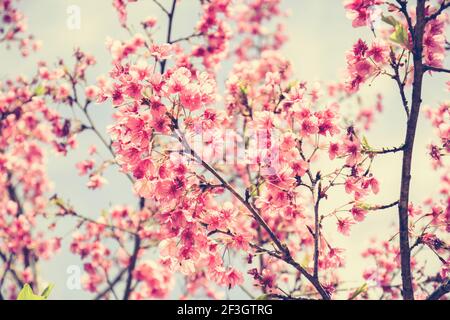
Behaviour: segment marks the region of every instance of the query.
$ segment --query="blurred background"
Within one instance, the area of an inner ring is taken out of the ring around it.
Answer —
[[[20,6],[22,11],[28,16],[29,30],[39,39],[43,41],[43,49],[24,60],[16,50],[0,50],[0,79],[12,78],[20,74],[31,75],[35,72],[37,61],[44,60],[51,63],[63,58],[67,65],[72,65],[73,48],[78,47],[96,57],[97,65],[88,72],[88,81],[94,84],[96,76],[109,72],[111,59],[104,43],[107,37],[124,40],[130,36],[119,24],[116,11],[112,6],[112,0],[42,0],[36,1],[22,0]],[[353,29],[340,0],[284,0],[283,5],[291,14],[285,21],[288,40],[282,51],[292,62],[296,78],[310,82],[318,81],[335,82],[342,78],[346,66],[345,55],[359,37],[370,40],[372,36],[366,28]],[[83,133],[79,138],[79,148],[62,157],[50,154],[48,158],[49,175],[60,197],[69,200],[76,210],[86,216],[97,217],[101,211],[117,204],[130,204],[134,206],[136,201],[132,193],[130,182],[113,168],[107,171],[108,184],[99,190],[93,191],[86,188],[87,177],[78,177],[75,163],[88,157],[87,148],[92,144],[98,145],[99,152],[108,155],[92,133]],[[347,265],[341,274],[350,287],[358,287],[363,283],[361,272],[366,264],[361,257],[361,251],[367,247],[371,238],[375,237],[388,240],[394,233],[392,226],[397,220],[397,208],[370,213],[364,222],[354,225],[350,237],[345,237],[337,233],[335,221],[325,225],[325,231],[336,247],[344,248]],[[376,125],[367,135],[370,144],[377,147],[401,145],[404,138],[405,116],[394,81],[380,77],[370,86],[366,85],[361,94],[367,104],[374,104],[377,93],[383,93],[384,112],[377,117]],[[422,113],[419,123],[413,164],[412,191],[412,201],[419,203],[428,197],[437,194],[439,187],[439,176],[432,171],[426,147],[435,137],[432,128]],[[66,221],[59,227],[64,235],[63,248],[50,262],[41,264],[41,272],[44,279],[56,285],[51,297],[59,299],[72,299],[89,298],[92,296],[80,290],[70,290],[67,286],[68,268],[75,265],[82,268],[82,262],[70,253],[68,246],[75,221]],[[377,158],[374,164],[374,171],[381,184],[381,192],[369,202],[375,204],[386,204],[398,199],[401,163],[399,154]],[[183,0],[177,10],[174,31],[174,38],[188,35],[199,16],[197,0]],[[424,104],[434,107],[449,97],[445,90],[445,82],[450,80],[447,75],[425,75]],[[129,5],[129,22],[138,29],[138,22],[148,16],[157,17],[164,33],[165,18],[159,8],[148,0]],[[107,137],[106,128],[112,121],[112,107],[107,103],[92,106],[90,110],[99,129]],[[67,27],[68,9],[72,5],[79,6],[81,15],[81,29],[71,30]],[[324,210],[340,205],[339,196],[333,196],[325,202]],[[438,271],[439,263],[434,255],[429,255],[427,269]],[[238,288],[227,292],[227,296],[234,298],[246,298],[245,294]],[[219,79],[226,79],[229,66],[225,65],[219,72]],[[169,6],[171,0],[160,0],[163,5]],[[55,106],[64,113],[67,106]],[[356,108],[349,102],[348,108]]]

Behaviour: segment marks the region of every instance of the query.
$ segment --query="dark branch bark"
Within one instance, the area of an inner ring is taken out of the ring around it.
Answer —
[[[22,288],[24,285],[23,281],[20,278],[16,271],[10,267],[8,271],[12,276],[19,287]],[[0,253],[0,258],[5,262],[3,263],[7,263],[8,259],[6,255],[1,252]]]
[[[404,145],[403,145],[399,147],[385,148],[384,148],[377,150],[363,150],[364,153],[371,154],[384,154],[395,153],[400,152],[404,150]]]
[[[407,0],[397,0],[397,2],[400,6],[399,10],[405,17],[407,21],[408,26],[408,30],[413,38],[415,36],[415,32],[412,20],[410,15],[409,14],[407,6],[408,2]]]
[[[385,205],[381,205],[375,206],[370,207],[368,210],[372,211],[383,210],[391,208],[397,206],[399,203],[399,201],[395,201],[395,202]]]
[[[426,18],[426,23],[435,19],[440,15],[448,8],[450,7],[450,1],[448,1],[444,0],[437,11]]]
[[[166,15],[170,15],[170,14],[164,6],[157,0],[153,0],[153,1],[157,6],[161,8],[161,9]]]
[[[117,285],[128,270],[129,269],[125,268],[121,270],[114,279],[114,280],[110,282],[108,287],[103,290],[99,293],[97,295],[94,299],[95,300],[99,300],[103,298],[108,292],[114,289],[115,285]]]
[[[319,247],[320,235],[320,230],[319,211],[319,207],[321,198],[321,194],[322,190],[320,182],[319,183],[317,197],[314,207],[314,219],[315,223],[314,236],[314,267],[313,274],[316,279],[318,279],[319,266],[319,257],[320,251]]]
[[[394,71],[394,75],[392,77],[396,82],[400,92],[400,94],[402,101],[403,106],[407,116],[408,119],[410,115],[409,105],[405,92],[405,81],[402,81],[400,77],[400,67],[401,61],[397,61],[395,54],[392,50],[391,53],[391,67],[392,67]]]
[[[450,69],[441,68],[437,67],[429,66],[424,66],[425,71],[439,72],[444,73],[450,73]]]
[[[410,188],[412,159],[414,143],[416,132],[418,118],[422,101],[422,87],[424,68],[422,59],[423,49],[423,40],[425,25],[425,0],[418,0],[416,10],[417,22],[414,28],[413,43],[414,77],[410,118],[408,120],[403,153],[402,170],[399,207],[399,231],[401,264],[402,286],[402,292],[404,300],[414,300],[414,295],[412,282],[411,265],[411,255],[409,241],[409,230],[408,211]],[[407,10],[405,17],[409,17]]]
[[[128,300],[130,295],[132,291],[131,288],[132,288],[133,272],[136,266],[137,261],[141,243],[141,238],[137,235],[136,234],[135,239],[134,246],[132,255],[130,258],[129,267],[128,265],[127,274],[128,272],[125,288],[123,299],[124,300]]]
[[[444,283],[435,290],[427,299],[428,300],[438,300],[445,295],[450,292],[450,280],[446,280],[446,282]]]
[[[172,43],[171,36],[172,38],[172,31],[174,19],[175,12],[177,0],[173,0],[170,12],[167,12],[168,18],[168,30],[166,40],[167,43],[170,44]],[[163,74],[165,70],[167,60],[163,60],[160,64],[161,68],[161,74]]]

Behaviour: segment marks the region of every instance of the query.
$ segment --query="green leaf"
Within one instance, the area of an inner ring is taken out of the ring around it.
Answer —
[[[34,92],[35,96],[41,96],[45,94],[45,87],[41,85],[39,85],[35,88]]]
[[[57,206],[61,207],[65,207],[65,205],[64,201],[60,198],[56,196],[51,199],[51,203]]]
[[[240,93],[245,96],[248,94],[248,87],[243,83],[242,82],[239,86]]]
[[[368,204],[362,202],[358,202],[356,205],[356,207],[364,210],[371,210],[372,208],[373,207]]]
[[[289,92],[290,90],[290,89],[298,86],[299,85],[299,81],[295,80],[296,81],[292,81],[288,84],[287,88]]]
[[[49,296],[54,287],[54,284],[49,284],[43,291],[41,295],[44,299],[48,299]]]
[[[30,285],[29,284],[25,284],[23,288],[20,292],[17,298],[17,300],[45,300],[45,298],[41,296],[37,295],[34,294]]]
[[[407,31],[402,24],[398,23],[397,23],[395,27],[395,31],[391,34],[390,39],[392,41],[398,44],[405,46],[407,46],[409,41]]]
[[[266,294],[264,294],[260,296],[255,299],[256,300],[268,300],[268,297],[270,297]]]
[[[372,150],[371,146],[370,146],[366,137],[367,136],[363,136],[362,141],[361,143],[365,150],[370,151]]]
[[[382,15],[382,21],[394,27],[395,28],[397,26],[398,22],[393,16],[388,16]]]
[[[349,300],[353,300],[354,299],[359,295],[367,290],[367,285],[365,282],[362,286],[355,290],[355,292],[350,296]]]

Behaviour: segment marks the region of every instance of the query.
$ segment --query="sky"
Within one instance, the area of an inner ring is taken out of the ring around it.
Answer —
[[[15,50],[0,49],[0,80],[20,74],[32,74],[38,60],[56,61],[59,57],[70,63],[74,47],[78,47],[96,57],[98,64],[88,72],[88,80],[94,82],[96,76],[107,73],[110,68],[110,57],[105,46],[106,37],[127,40],[128,34],[119,25],[111,0],[21,0],[21,8],[28,17],[30,30],[43,42],[43,49],[27,59],[22,59]],[[345,54],[359,38],[371,39],[371,34],[364,28],[354,29],[345,14],[341,0],[284,0],[283,7],[290,10],[290,15],[286,20],[286,29],[289,40],[281,52],[292,61],[295,77],[301,80],[335,82],[341,78],[345,67]],[[107,171],[108,184],[102,189],[94,192],[83,187],[87,179],[76,174],[75,163],[87,157],[87,146],[98,143],[94,135],[84,134],[79,139],[80,147],[66,157],[48,156],[49,175],[60,197],[67,199],[80,212],[88,216],[95,217],[113,204],[135,203],[129,180],[112,170]],[[348,264],[342,275],[351,287],[362,285],[360,274],[365,264],[360,254],[374,236],[386,239],[393,234],[391,226],[396,220],[396,208],[370,214],[363,223],[355,225],[349,238],[336,234],[334,225],[324,227],[337,246],[345,248]],[[385,110],[377,119],[377,125],[366,136],[373,146],[399,146],[404,138],[405,118],[398,93],[393,80],[380,78],[361,92],[361,96],[369,103],[373,103],[377,93],[383,93]],[[412,190],[412,200],[418,202],[438,191],[438,176],[432,172],[425,148],[435,137],[431,127],[422,114],[419,121],[413,165]],[[82,266],[78,258],[70,254],[66,246],[51,262],[42,264],[40,268],[44,278],[55,284],[54,296],[63,299],[90,298],[87,294],[79,290],[70,290],[66,284],[68,276],[67,270],[71,266]],[[375,161],[374,170],[381,183],[381,193],[370,199],[374,203],[389,203],[398,198],[401,162],[399,155],[389,155]],[[434,107],[449,97],[444,85],[449,79],[443,75],[425,75],[424,104]],[[196,0],[183,0],[177,12],[173,38],[186,35],[186,30],[190,30],[198,17]],[[130,21],[139,21],[149,15],[165,20],[159,9],[148,0],[130,6]],[[92,106],[93,119],[106,137],[106,126],[111,123],[112,107],[106,104]],[[67,27],[68,9],[75,5],[81,9],[81,29],[72,30]],[[63,245],[68,245],[73,223],[67,222],[59,226],[65,235]],[[229,292],[229,297],[240,298],[246,297],[238,288]],[[339,196],[327,201],[324,208],[336,207]],[[435,270],[439,264],[430,256],[429,268]],[[227,72],[223,68],[220,72],[219,79],[225,79]],[[170,0],[160,0],[168,7]],[[99,150],[106,155],[106,150]]]

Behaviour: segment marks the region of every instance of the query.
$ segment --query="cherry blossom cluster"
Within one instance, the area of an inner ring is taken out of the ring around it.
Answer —
[[[0,235],[2,239],[0,247],[1,258],[6,267],[4,280],[8,284],[11,298],[15,296],[24,283],[29,283],[33,286],[38,286],[38,277],[35,266],[40,259],[49,259],[60,248],[61,238],[52,234],[55,224],[50,215],[52,204],[49,200],[52,185],[47,176],[47,167],[46,156],[49,150],[63,155],[77,146],[76,139],[77,134],[85,129],[77,120],[63,117],[53,108],[53,104],[65,104],[72,105],[74,101],[70,94],[72,84],[83,81],[86,68],[93,63],[92,58],[78,50],[75,53],[76,61],[73,73],[69,72],[63,61],[59,61],[55,67],[51,67],[44,62],[38,62],[36,75],[31,79],[21,76],[11,80],[7,80],[0,84],[0,148],[1,152],[0,159],[1,194],[0,201]],[[43,219],[45,224],[37,223]]]
[[[18,10],[17,7],[18,0],[0,0],[0,43],[5,42],[8,47],[15,41],[23,57],[29,56],[30,50],[35,51],[41,47],[41,42],[34,39],[33,35],[27,35],[27,23],[26,18],[23,13]]]
[[[199,20],[192,25],[192,32],[177,38],[173,33],[180,0],[167,3],[152,1],[167,21],[167,33],[158,42],[161,22],[150,16],[141,21],[141,33],[133,33],[128,21],[128,5],[138,0],[112,0],[121,26],[131,33],[127,40],[108,39],[106,43],[113,63],[109,74],[98,77],[95,86],[87,82],[86,73],[96,62],[94,57],[76,48],[73,68],[60,59],[54,67],[41,61],[33,78],[20,77],[0,83],[0,254],[1,261],[0,296],[5,282],[11,299],[26,282],[39,289],[36,263],[51,257],[61,247],[61,238],[53,234],[57,219],[75,220],[70,251],[80,258],[83,268],[82,286],[97,299],[173,299],[176,285],[182,283],[180,298],[223,298],[223,292],[235,287],[267,299],[332,299],[348,291],[348,299],[405,298],[404,238],[406,233],[414,298],[424,299],[448,281],[450,260],[448,240],[450,213],[450,175],[445,157],[449,151],[449,103],[425,111],[440,140],[429,147],[433,167],[441,176],[438,193],[417,201],[405,200],[403,194],[391,203],[370,203],[382,186],[371,168],[383,154],[412,152],[413,140],[398,147],[374,148],[365,135],[373,126],[376,114],[384,110],[381,94],[369,108],[357,94],[362,86],[380,76],[389,76],[399,91],[409,130],[421,105],[417,75],[442,71],[446,50],[445,30],[449,22],[445,0],[413,12],[404,1],[347,0],[344,4],[354,27],[370,27],[374,41],[359,39],[347,54],[347,78],[335,83],[296,81],[291,64],[279,51],[287,38],[275,17],[286,17],[279,0],[200,0]],[[106,184],[105,169],[114,168],[130,181],[137,206],[114,204],[101,212],[80,212],[53,192],[46,173],[46,155],[49,150],[64,155],[77,146],[77,135],[90,131],[109,157],[100,154],[96,142],[89,148],[87,157],[75,165],[79,175],[88,177],[86,185],[93,192]],[[373,240],[362,255],[368,262],[360,287],[348,289],[339,273],[346,263],[345,250],[334,244],[335,237],[351,236],[353,225],[362,224],[372,212],[398,207],[401,216],[402,205],[406,216],[404,228],[396,229],[390,240]],[[4,41],[19,41],[24,56],[32,38],[23,38],[25,20],[12,0],[0,0],[2,24],[0,35]],[[111,103],[115,112],[108,130],[109,137],[104,137],[89,113],[95,103]],[[216,72],[229,61],[233,63],[223,84]],[[69,106],[71,116],[65,119],[53,106]],[[413,101],[409,104],[405,87],[414,86]],[[427,259],[436,259],[438,267],[428,271]],[[417,34],[423,28],[423,44],[417,45]],[[356,114],[349,114],[348,105],[356,106]],[[423,58],[417,59],[417,48],[423,48]]]
[[[15,296],[22,283],[35,283],[37,275],[33,271],[32,267],[37,260],[50,258],[60,246],[60,238],[47,235],[52,232],[45,229],[52,227],[47,224],[45,228],[39,229],[37,225],[38,219],[45,217],[46,209],[48,202],[46,195],[50,190],[50,183],[47,178],[44,145],[53,145],[58,140],[67,138],[68,132],[64,125],[65,121],[52,109],[48,107],[44,99],[36,94],[34,83],[24,78],[19,78],[14,81],[7,81],[1,84],[0,99],[1,118],[0,123],[0,209],[0,253],[3,264],[8,265],[11,273],[17,275],[16,281],[7,282],[9,286],[9,296]]]
[[[347,85],[350,92],[357,91],[362,83],[381,75],[387,75],[397,83],[404,108],[409,120],[413,112],[417,114],[421,101],[412,97],[413,105],[410,109],[405,87],[412,85],[417,92],[417,72],[442,71],[446,48],[445,29],[449,22],[448,14],[444,10],[450,6],[445,1],[417,4],[417,11],[421,10],[421,17],[417,17],[418,13],[408,6],[407,1],[386,2],[389,15],[383,12],[382,6],[386,1],[347,1],[345,7],[350,13],[354,27],[369,26],[376,38],[370,47],[361,38],[347,55],[348,75]],[[383,241],[377,244],[373,242],[371,248],[365,251],[363,256],[375,260],[375,267],[365,271],[364,278],[369,282],[363,287],[350,294],[360,294],[364,298],[384,298],[397,299],[402,297],[424,299],[428,297],[430,290],[437,290],[448,278],[448,245],[444,239],[448,238],[449,214],[448,181],[448,166],[445,162],[444,156],[448,153],[448,103],[443,103],[437,108],[427,108],[426,113],[439,137],[439,143],[429,144],[429,152],[434,170],[442,170],[442,176],[438,197],[430,197],[423,200],[422,204],[408,203],[406,216],[410,221],[407,234],[412,243],[412,247],[405,247],[404,239],[400,239],[401,246],[393,245],[392,241],[400,235],[398,231],[389,242]],[[440,269],[434,270],[435,274],[431,276],[425,270],[425,265],[414,257],[426,248],[440,265]],[[405,264],[403,260],[405,251],[409,250],[413,289],[405,295]],[[384,150],[379,153],[388,153],[400,151],[409,147],[408,136],[403,146],[388,150]],[[380,23],[376,29],[372,19],[375,14],[378,18]],[[419,60],[417,56],[417,48],[421,48],[422,56]],[[416,34],[421,28],[423,33],[420,38]],[[414,70],[416,65],[425,71]],[[403,283],[396,283],[400,277]],[[423,42],[418,45],[418,39]]]
[[[376,30],[379,34],[376,40],[370,45],[360,39],[347,54],[348,74],[348,89],[356,92],[361,84],[380,75],[386,74],[394,78],[399,76],[395,72],[400,73],[403,69],[405,73],[406,84],[411,85],[410,77],[413,73],[412,64],[406,51],[412,51],[410,28],[408,22],[397,7],[388,4],[389,14],[393,11],[394,15],[384,15],[382,8],[385,1],[359,0],[355,1],[351,0],[345,6],[353,20],[353,27],[370,26],[375,30],[369,19],[371,11],[378,11],[377,17],[379,23]],[[450,23],[448,13],[444,12],[431,20],[425,26],[423,41],[424,50],[423,54],[425,66],[433,67],[442,67],[445,55],[446,47],[445,27]],[[426,14],[431,15],[437,11],[438,7],[428,6]],[[392,67],[396,71],[392,73],[388,67]]]
[[[269,240],[266,231],[248,232],[259,229],[257,222],[249,218],[246,205],[255,209],[276,237],[282,241],[289,240],[288,247],[290,252],[301,252],[314,246],[315,241],[319,241],[317,263],[320,268],[329,270],[343,266],[342,250],[331,246],[323,236],[315,240],[311,232],[314,227],[313,198],[325,199],[333,186],[344,186],[350,197],[346,217],[338,217],[336,211],[329,215],[337,218],[339,230],[347,234],[353,221],[362,221],[370,208],[362,202],[364,197],[371,192],[378,193],[378,182],[365,167],[372,157],[363,154],[364,149],[354,129],[339,130],[338,104],[315,110],[321,95],[320,87],[289,81],[291,65],[274,51],[264,50],[259,58],[235,65],[227,83],[226,112],[209,107],[216,101],[215,81],[206,73],[193,73],[185,67],[174,66],[162,74],[156,71],[157,64],[163,57],[151,53],[157,45],[150,47],[149,57],[153,57],[153,66],[139,57],[145,46],[141,42],[129,49],[123,48],[135,42],[135,38],[130,42],[113,44],[110,48],[116,65],[110,74],[114,82],[99,82],[100,99],[111,99],[117,109],[116,122],[110,129],[117,163],[136,180],[135,191],[149,203],[156,203],[159,209],[155,216],[161,226],[160,253],[174,271],[178,271],[191,278],[202,270],[202,275],[220,285],[232,287],[243,282],[243,276],[223,260],[221,251],[233,250],[242,253],[252,248],[258,250],[262,237],[262,245]],[[286,283],[286,276],[278,277],[280,268],[287,267],[278,259],[263,259],[263,270],[250,269],[257,285],[277,293],[278,282]],[[214,182],[214,175],[235,173],[233,186],[246,185],[247,200],[243,203],[235,200],[223,203],[224,189],[233,187]],[[309,165],[322,154],[331,161],[336,159],[338,168],[327,175],[312,171]],[[240,141],[248,141],[242,160],[237,162],[233,152]],[[330,283],[327,288],[331,293],[338,280],[328,276]],[[222,160],[225,155],[222,168],[212,166]],[[207,175],[201,173],[202,169],[209,171]],[[248,172],[259,172],[256,177]],[[90,168],[91,163],[86,163],[84,167]],[[253,264],[253,256],[247,262]],[[336,141],[328,140],[336,136]],[[337,137],[342,131],[343,137]]]
[[[450,153],[450,129],[449,125],[450,121],[450,103],[443,103],[436,109],[428,108],[426,111],[426,115],[430,120],[437,134],[439,139],[439,143],[435,144],[434,143],[429,145],[429,149],[431,158],[433,162],[433,167],[436,168],[444,167],[443,157]]]
[[[383,72],[383,68],[387,63],[390,56],[390,48],[387,42],[381,41],[372,43],[370,48],[365,41],[359,39],[352,49],[347,55],[348,72],[349,74],[348,89],[351,93],[359,90],[360,85],[372,78],[374,78]]]
[[[136,211],[128,207],[116,206],[96,220],[90,220],[80,216],[65,205],[60,204],[62,216],[74,216],[79,218],[79,230],[73,236],[71,251],[80,256],[84,263],[85,276],[83,280],[84,287],[91,292],[99,292],[102,286],[107,286],[114,277],[114,272],[120,275],[133,263],[134,269],[130,276],[134,288],[131,299],[147,299],[151,298],[158,299],[167,298],[173,287],[174,283],[173,275],[164,262],[158,262],[150,259],[144,248],[160,237],[159,232],[155,227],[155,223],[153,213],[147,209]],[[127,246],[130,239],[138,238],[143,247],[137,251],[127,252]],[[113,243],[109,247],[106,243]],[[109,296],[109,292],[103,296]]]
[[[113,0],[113,6],[116,10],[118,14],[119,18],[120,24],[125,27],[127,24],[127,5],[130,3],[137,2],[137,0]]]
[[[348,16],[352,21],[353,27],[360,27],[372,25],[377,17],[377,7],[385,3],[385,0],[345,0],[344,4],[345,8],[348,12]]]
[[[446,47],[446,41],[445,30],[448,26],[450,22],[450,17],[446,12],[445,14],[439,15],[436,19],[432,20],[427,24],[424,36],[424,58],[425,62],[428,66],[435,67],[442,67],[444,62]]]
[[[169,69],[163,76],[140,60],[137,65],[120,66],[111,73],[118,82],[111,83],[112,88],[101,87],[102,94],[110,95],[119,111],[116,115],[116,122],[110,129],[117,161],[124,171],[131,173],[136,180],[135,189],[139,196],[157,204],[159,210],[155,216],[161,226],[161,255],[168,258],[167,262],[171,268],[190,276],[197,270],[205,268],[211,278],[224,285],[234,286],[242,281],[242,277],[233,269],[224,267],[216,240],[207,238],[207,234],[217,228],[233,229],[230,224],[239,213],[234,208],[218,210],[214,197],[218,191],[208,187],[208,182],[203,178],[194,172],[195,163],[188,163],[182,157],[178,139],[168,135],[178,131],[177,115],[190,113],[214,102],[215,92],[215,82],[205,73],[192,74],[186,67]],[[211,126],[226,118],[216,111],[206,109],[202,115],[186,117],[186,135],[194,134],[204,126]],[[244,238],[238,236],[235,241],[232,236],[230,247],[247,246]],[[218,214],[204,215],[209,210]],[[172,147],[174,152],[167,152]],[[204,225],[212,226],[206,229]],[[198,215],[198,219],[193,218]]]

